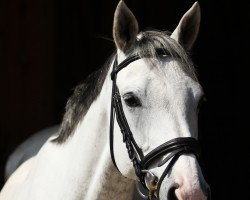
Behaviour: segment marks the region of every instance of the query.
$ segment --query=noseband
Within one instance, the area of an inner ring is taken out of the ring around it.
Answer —
[[[136,54],[127,58],[118,65],[117,56],[114,61],[113,68],[111,75],[111,78],[113,82],[112,91],[111,105],[110,122],[110,152],[112,160],[116,168],[119,170],[115,161],[113,146],[114,130],[114,117],[115,115],[123,137],[123,141],[126,145],[129,157],[135,169],[135,173],[143,187],[148,190],[150,199],[156,191],[156,193],[159,198],[159,192],[162,181],[169,172],[179,157],[184,154],[193,154],[198,157],[200,153],[199,145],[197,140],[191,137],[181,137],[173,139],[159,146],[150,152],[146,155],[144,155],[142,149],[138,145],[135,140],[129,126],[123,110],[121,98],[116,82],[118,72],[129,65],[131,63],[142,58]],[[157,166],[160,167],[169,161],[168,165],[159,179],[151,173],[148,169],[152,163],[154,163],[161,157],[166,156],[164,159],[157,163]],[[157,49],[155,53],[159,56],[168,56],[166,49]],[[145,177],[150,173],[153,177],[152,182],[146,184]]]

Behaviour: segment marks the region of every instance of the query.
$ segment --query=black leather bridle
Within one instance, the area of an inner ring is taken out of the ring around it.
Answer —
[[[157,182],[157,187],[156,191],[158,198],[161,184],[166,175],[168,174],[172,167],[180,156],[184,154],[194,154],[195,156],[199,156],[200,152],[199,144],[197,140],[191,137],[181,137],[173,139],[159,146],[150,152],[146,155],[143,154],[143,152],[136,142],[131,131],[123,110],[120,93],[116,83],[117,75],[118,72],[129,65],[131,63],[141,58],[139,55],[135,54],[130,56],[123,61],[119,65],[117,59],[117,54],[113,64],[113,69],[111,74],[111,78],[113,82],[112,91],[111,105],[110,120],[110,152],[112,160],[116,168],[119,170],[115,161],[113,146],[114,130],[114,117],[115,115],[123,137],[123,141],[126,145],[129,157],[134,167],[136,176],[137,176],[141,184],[148,190],[145,181],[145,171],[147,171],[151,164],[156,162],[160,158],[166,156],[164,159],[157,163],[158,167],[162,166],[169,161],[167,166],[160,178]],[[159,57],[168,55],[166,49],[156,49],[156,53]]]

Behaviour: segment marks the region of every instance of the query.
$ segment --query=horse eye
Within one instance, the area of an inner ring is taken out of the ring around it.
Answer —
[[[137,97],[132,93],[125,93],[127,94],[123,95],[123,98],[127,106],[132,107],[137,107],[141,106],[141,103],[138,97]]]

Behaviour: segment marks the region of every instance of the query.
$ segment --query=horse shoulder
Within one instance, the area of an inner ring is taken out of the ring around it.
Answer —
[[[27,175],[28,175],[31,168],[35,159],[35,156],[34,156],[23,163],[10,177],[5,184],[0,194],[0,200],[13,200],[17,199],[20,200],[18,194],[19,194],[18,189],[22,187],[19,187],[23,184],[26,179]]]
[[[57,134],[59,127],[59,125],[55,125],[41,130],[31,136],[18,146],[15,150],[9,157],[6,164],[5,169],[5,180],[7,180],[16,169],[24,162],[30,158],[36,155],[47,140],[52,136]]]

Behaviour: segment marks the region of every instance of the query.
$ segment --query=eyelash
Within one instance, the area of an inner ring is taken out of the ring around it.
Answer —
[[[139,107],[141,106],[141,102],[139,98],[132,93],[125,93],[127,94],[123,95],[124,103],[125,101],[126,105],[132,108]]]

